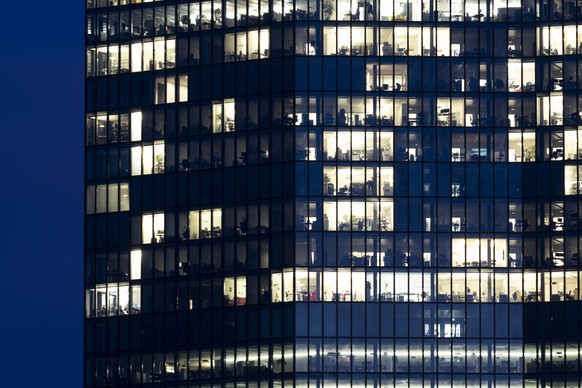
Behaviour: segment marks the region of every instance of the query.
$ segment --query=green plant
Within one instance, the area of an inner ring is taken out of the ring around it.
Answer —
[[[533,146],[528,146],[524,148],[524,161],[528,162],[535,161],[535,146],[531,145]]]
[[[344,214],[342,218],[344,222],[349,223],[356,223],[357,219],[358,218],[354,215]]]
[[[222,25],[222,10],[221,8],[217,8],[215,9],[214,10],[214,21],[217,27]]]
[[[323,15],[325,20],[329,20],[335,9],[335,0],[323,0]]]
[[[186,26],[188,26],[190,23],[190,19],[188,15],[182,15],[180,18],[181,23]]]
[[[163,155],[157,154],[159,155],[155,155],[155,163],[156,163],[154,167],[156,173],[160,173],[164,172],[164,155]]]
[[[210,116],[212,131],[215,132],[221,132],[223,128],[223,114],[221,113],[215,113],[214,116],[214,120],[212,116]]]

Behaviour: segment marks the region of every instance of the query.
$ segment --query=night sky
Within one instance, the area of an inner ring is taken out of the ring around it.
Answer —
[[[0,215],[0,385],[6,387],[57,386],[61,388],[82,387],[83,353],[83,137],[84,0],[32,1],[11,0],[2,2],[2,36],[0,48],[0,124],[2,168],[0,172],[0,197],[2,206]]]

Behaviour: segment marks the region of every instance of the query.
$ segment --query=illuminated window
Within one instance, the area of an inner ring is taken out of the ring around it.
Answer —
[[[566,165],[564,168],[564,181],[565,195],[578,195],[581,191],[582,185],[579,179],[580,173],[580,167],[576,166]]]
[[[231,132],[235,130],[235,103],[234,99],[229,99],[221,102],[217,102],[213,103],[212,108],[212,133],[227,132]]]
[[[164,242],[165,229],[164,218],[165,218],[164,213],[147,213],[142,216],[142,244],[159,243]]]
[[[198,211],[198,210],[189,212],[189,239],[203,239],[217,237],[222,237],[222,209],[206,209]]]
[[[122,183],[120,184],[115,184],[91,186],[87,186],[86,196],[87,202],[87,214],[124,211],[129,210],[129,183]]]
[[[109,283],[105,284],[100,284],[93,288],[87,289],[85,295],[86,317],[99,317],[123,315],[135,314],[141,312],[141,295],[139,286],[131,286],[127,283]]]
[[[247,278],[243,276],[233,278],[235,277],[229,277],[225,278],[224,283],[224,294],[225,302],[226,306],[241,306],[247,304]]]
[[[165,170],[165,143],[162,141],[156,141],[153,145],[135,146],[131,148],[131,166],[132,175],[146,175],[163,173]]]
[[[531,132],[509,132],[508,138],[509,142],[508,157],[508,162],[531,162],[535,161],[536,154],[535,141],[535,133]]]

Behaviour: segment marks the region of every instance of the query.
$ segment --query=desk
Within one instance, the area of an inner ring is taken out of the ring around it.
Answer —
[[[422,300],[420,295],[416,293],[398,293],[397,296],[397,301],[400,302],[408,302],[410,301],[415,302],[419,302]]]
[[[365,194],[365,185],[362,183],[353,183],[352,186],[351,190],[351,194],[357,196],[364,196]],[[361,157],[359,160],[363,160]]]
[[[338,54],[339,55],[343,56],[345,55],[349,55],[349,49],[347,47],[343,47],[339,49]]]
[[[297,301],[309,301],[309,291],[298,291],[297,294],[296,299],[297,297]]]
[[[351,293],[334,293],[333,296],[332,300],[335,301],[343,301],[341,302],[347,301],[351,301]]]
[[[465,300],[465,296],[456,294],[453,294],[452,297],[452,301],[455,302],[464,302]]]
[[[450,124],[450,115],[447,113],[441,113],[437,115],[437,126],[449,126]]]
[[[522,53],[521,50],[517,50],[510,48],[508,48],[508,57],[513,57],[513,58],[517,57],[521,57]]]
[[[164,231],[160,230],[156,232],[156,236],[158,237],[154,237],[152,240],[153,243],[162,242],[164,241]]]
[[[511,92],[520,92],[521,90],[521,85],[517,84],[510,83],[509,88],[508,86],[508,91]]]
[[[380,296],[380,300],[383,301],[393,302],[394,300],[393,296],[391,292],[385,292],[387,293],[382,293]]]
[[[339,188],[337,195],[340,196],[349,196],[350,192],[347,186],[343,186],[345,187]]]
[[[355,257],[357,256],[352,256],[351,263],[352,266],[357,267],[361,267],[368,266],[369,264],[369,257],[367,256]]]
[[[445,294],[438,294],[437,297],[437,302],[441,303],[445,303],[450,302],[450,298],[449,295]]]
[[[295,16],[296,20],[307,20],[307,12],[306,10],[298,9],[295,12]]]
[[[529,291],[524,300],[526,302],[539,302],[540,300],[540,296],[538,293],[534,291]]]
[[[366,226],[362,219],[359,221],[354,221],[350,223],[348,222],[341,222],[339,225],[338,229],[341,231],[364,231],[366,228]]]
[[[217,237],[221,237],[222,235],[222,231],[221,227],[213,227],[212,230],[212,237],[216,238]]]
[[[397,48],[396,51],[395,55],[398,56],[406,56],[407,54],[407,49],[403,48]]]

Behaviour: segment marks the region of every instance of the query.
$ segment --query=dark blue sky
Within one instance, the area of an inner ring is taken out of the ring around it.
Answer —
[[[0,51],[0,124],[2,169],[0,173],[0,311],[0,384],[5,387],[49,386],[47,380],[62,388],[82,386],[83,356],[82,352],[83,254],[83,69],[84,0],[32,1],[3,1],[2,44]]]

